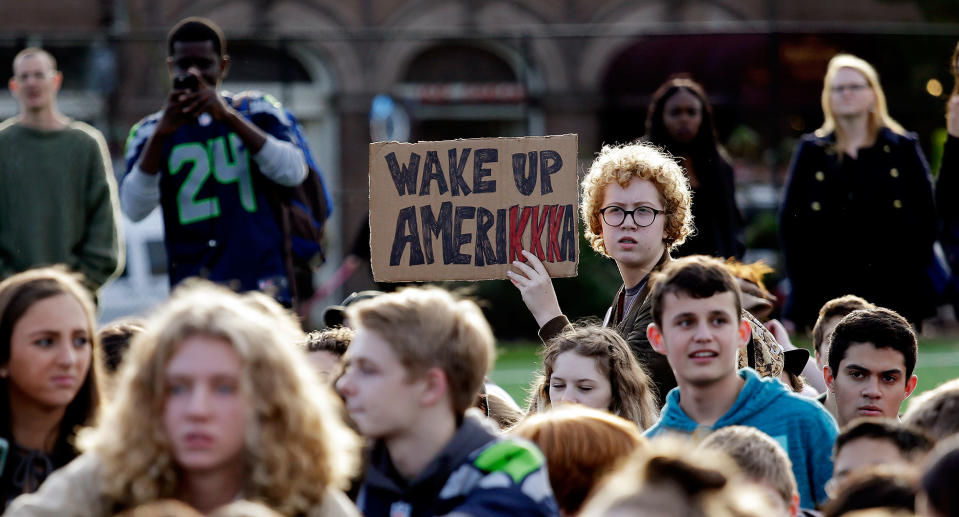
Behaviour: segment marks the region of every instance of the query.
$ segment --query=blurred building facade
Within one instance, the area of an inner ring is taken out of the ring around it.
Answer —
[[[159,108],[170,84],[164,64],[166,31],[181,18],[193,15],[209,17],[225,29],[233,62],[226,89],[258,88],[279,97],[300,119],[335,197],[336,214],[331,223],[327,275],[360,243],[368,205],[367,174],[371,100],[378,94],[390,95],[395,107],[384,134],[410,140],[578,133],[583,164],[606,142],[628,141],[643,136],[646,107],[653,89],[671,74],[685,71],[704,84],[714,104],[720,136],[734,156],[741,181],[759,186],[745,204],[774,209],[793,139],[821,124],[820,93],[827,60],[838,51],[853,51],[875,64],[883,78],[893,116],[925,138],[943,124],[942,106],[951,84],[947,64],[958,34],[956,21],[917,2],[889,0],[236,0],[32,0],[28,2],[4,2],[0,10],[0,61],[8,63],[23,46],[40,45],[54,52],[66,77],[60,105],[71,116],[93,122],[109,137],[117,170],[122,169],[123,141],[132,123]],[[361,273],[346,282],[346,292],[366,287],[372,280]],[[9,95],[0,96],[0,116],[15,114],[16,103]]]

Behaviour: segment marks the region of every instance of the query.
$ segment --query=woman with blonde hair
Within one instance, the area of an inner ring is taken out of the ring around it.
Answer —
[[[99,404],[100,350],[96,335],[94,306],[91,296],[78,278],[60,268],[41,268],[13,275],[0,283],[0,438],[9,449],[0,453],[0,514],[9,501],[21,494],[35,491],[52,471],[69,463],[78,453],[73,444],[78,428],[92,421]]]
[[[555,403],[576,403],[599,410],[605,410],[634,423],[643,431],[651,426],[659,417],[657,394],[648,374],[633,356],[627,343],[615,329],[594,325],[571,327],[548,342],[543,351],[543,372],[534,384],[528,405],[528,413],[544,412]]]
[[[513,429],[512,434],[529,440],[536,444],[546,457],[550,482],[562,515],[571,516],[578,513],[584,501],[595,485],[622,460],[636,451],[646,448],[646,441],[633,423],[604,411],[580,406],[565,406],[531,416]]]
[[[161,499],[180,499],[205,514],[238,498],[258,501],[285,515],[358,515],[355,509],[341,492],[356,469],[360,439],[342,423],[340,400],[312,372],[295,344],[305,338],[292,316],[260,310],[263,300],[240,295],[199,280],[180,287],[135,340],[121,368],[118,392],[95,428],[79,437],[84,454],[48,480],[38,493],[15,500],[8,515],[106,515]]]
[[[784,315],[800,331],[814,322],[819,308],[828,300],[852,293],[901,313],[916,327],[935,310],[936,294],[927,271],[933,263],[933,244],[936,238],[937,222],[928,166],[915,135],[907,132],[890,116],[876,70],[864,59],[841,53],[830,60],[822,91],[823,125],[814,133],[803,136],[793,157],[780,216],[780,229],[786,268],[791,288]]]

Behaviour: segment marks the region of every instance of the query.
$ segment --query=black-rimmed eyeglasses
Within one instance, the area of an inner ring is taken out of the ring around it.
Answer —
[[[640,227],[647,227],[654,223],[656,216],[668,212],[645,206],[641,206],[631,210],[626,210],[621,207],[613,205],[602,208],[600,212],[605,223],[612,227],[619,227],[625,222],[627,215],[631,215],[635,224]]]

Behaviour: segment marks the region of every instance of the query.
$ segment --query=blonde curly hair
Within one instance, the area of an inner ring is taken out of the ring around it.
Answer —
[[[586,225],[584,234],[594,250],[608,257],[602,235],[602,224],[600,212],[604,198],[605,188],[614,181],[625,188],[632,179],[637,177],[652,182],[663,197],[666,220],[664,242],[667,251],[675,249],[694,231],[691,210],[692,198],[688,179],[676,161],[663,150],[649,143],[638,142],[629,144],[603,147],[582,182],[583,195],[581,207],[581,216]]]
[[[162,423],[166,391],[165,368],[184,340],[198,334],[222,339],[230,343],[243,362],[241,388],[252,404],[245,434],[246,478],[243,487],[245,498],[261,501],[285,515],[303,514],[321,503],[329,488],[345,488],[357,468],[361,439],[342,422],[342,404],[328,386],[323,385],[307,365],[295,344],[306,338],[295,319],[276,305],[275,310],[263,311],[264,297],[237,294],[204,281],[189,281],[175,291],[172,297],[150,320],[145,331],[134,340],[120,370],[118,397],[104,412],[98,426],[80,435],[81,447],[101,460],[103,494],[121,507],[133,507],[159,499],[177,497],[177,468]]]

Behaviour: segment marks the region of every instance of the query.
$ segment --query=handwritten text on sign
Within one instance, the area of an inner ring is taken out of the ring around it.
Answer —
[[[471,139],[414,143],[377,142],[370,145],[370,212],[373,275],[377,281],[419,281],[487,279],[504,278],[513,260],[524,260],[521,250],[529,250],[544,262],[551,276],[575,276],[578,260],[577,135],[542,137]]]

